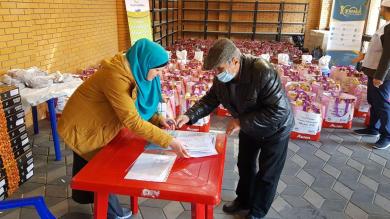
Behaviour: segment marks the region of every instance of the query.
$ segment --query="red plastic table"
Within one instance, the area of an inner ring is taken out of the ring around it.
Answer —
[[[213,207],[219,203],[221,198],[221,190],[224,166],[226,143],[226,135],[217,135],[216,148],[219,154],[213,156],[201,158],[177,159],[166,182],[152,182],[132,180],[126,180],[124,178],[130,166],[144,150],[146,141],[139,139],[126,130],[122,130],[115,139],[106,146],[72,179],[71,188],[75,189],[95,192],[94,214],[94,218],[99,219],[106,218],[107,214],[108,200],[109,193],[127,195],[131,197],[131,208],[134,214],[138,214],[138,197],[152,198],[186,202],[191,202],[192,219],[213,219]]]

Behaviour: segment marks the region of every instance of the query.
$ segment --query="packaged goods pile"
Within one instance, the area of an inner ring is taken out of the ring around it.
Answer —
[[[32,177],[34,165],[33,166],[32,148],[29,142],[27,135],[24,117],[24,112],[22,106],[18,88],[14,86],[0,86],[1,105],[0,110],[0,200],[2,200],[14,193],[19,187],[23,183]]]

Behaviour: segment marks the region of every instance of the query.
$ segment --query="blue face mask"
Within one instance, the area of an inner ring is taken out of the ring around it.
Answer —
[[[235,77],[226,70],[217,75],[218,80],[224,83],[226,83],[230,81]]]

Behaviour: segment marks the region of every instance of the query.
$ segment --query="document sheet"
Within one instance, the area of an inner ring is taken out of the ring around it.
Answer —
[[[124,179],[139,180],[146,181],[161,182],[165,182],[169,175],[176,158],[176,154],[157,154],[153,153],[143,152],[136,160],[129,170]]]
[[[178,140],[183,143],[184,146],[188,153],[192,157],[203,157],[210,156],[219,154],[215,148],[216,138],[216,134],[212,133],[201,133],[197,132],[179,131],[169,131],[170,134]],[[146,150],[154,150],[158,149],[163,150],[165,149],[153,144],[146,145]],[[167,148],[166,150],[171,150],[171,148]]]

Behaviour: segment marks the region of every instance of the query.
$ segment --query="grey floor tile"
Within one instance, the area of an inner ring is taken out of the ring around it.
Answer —
[[[361,219],[366,219],[368,218],[368,214],[360,208],[352,203],[350,201],[347,206],[345,212],[346,214],[352,218]]]
[[[66,198],[67,196],[67,184],[65,184],[60,186],[58,185],[46,185],[46,197],[62,197]]]
[[[288,175],[292,176],[296,175],[296,173],[302,168],[295,163],[290,160],[287,160],[283,169],[281,175]]]
[[[330,189],[333,185],[336,180],[336,179],[331,176],[328,174],[321,171],[319,171],[319,173],[315,176],[315,180],[311,187],[314,188],[326,188]]]
[[[296,164],[301,167],[304,167],[307,162],[307,161],[297,154],[293,156],[293,158],[292,156],[290,160]]]
[[[331,219],[350,219],[350,217],[346,216],[343,212],[333,211],[322,211],[322,214],[326,217],[324,218]]]
[[[20,219],[25,219],[23,218],[30,219],[40,219],[40,218],[35,209],[27,208],[21,208]]]
[[[287,186],[281,194],[282,195],[298,196],[303,195],[307,188],[307,186],[292,185],[288,185],[287,183]]]
[[[191,211],[185,211],[181,213],[177,218],[178,219],[190,219],[191,217]]]
[[[369,158],[374,161],[383,166],[385,166],[387,161],[386,159],[374,153],[371,153]]]
[[[232,201],[236,198],[236,194],[235,191],[231,190],[222,190],[221,199],[224,201]]]
[[[280,215],[272,208],[271,207],[269,211],[264,219],[278,219],[282,218],[281,215]]]
[[[361,173],[350,167],[346,166],[340,169],[341,173],[338,179],[338,181],[342,182],[344,184],[349,186],[349,188],[354,189],[355,189],[358,183],[359,178],[361,174]]]
[[[383,173],[383,175],[390,179],[390,169],[386,168],[384,168]]]
[[[390,200],[378,194],[375,196],[374,203],[377,205],[390,213]]]
[[[285,195],[281,195],[281,197],[285,200],[294,208],[298,208],[311,207],[311,204],[303,198],[301,197]]]
[[[352,190],[348,187],[341,183],[337,181],[333,187],[333,190],[342,196],[347,200],[349,200],[351,197],[353,193],[353,190]]]
[[[347,165],[355,169],[360,172],[363,170],[364,166],[364,165],[357,161],[351,158],[351,160],[350,158],[347,162]]]
[[[370,189],[367,187],[363,185],[359,185],[355,190],[351,198],[351,201],[359,206],[365,205],[367,203],[373,203],[375,193]]]
[[[76,212],[69,212],[59,218],[60,219],[93,219],[93,215],[91,214],[82,213]]]
[[[320,149],[315,152],[315,156],[319,157],[321,159],[326,162],[327,161],[329,160],[331,156],[327,153],[323,151]]]
[[[330,175],[331,176],[332,176],[336,179],[340,176],[341,172],[340,170],[331,165],[327,164],[323,167],[323,171]]]
[[[191,203],[185,202],[181,202],[181,204],[186,211],[190,211],[191,209]]]
[[[4,211],[3,210],[0,214],[0,218],[3,219],[19,219],[20,217],[20,215],[21,209],[19,208],[10,210]]]
[[[313,207],[307,207],[303,208],[292,208],[287,210],[283,210],[280,214],[284,217],[282,218],[300,219],[302,218],[321,219],[325,218],[324,214],[319,210]]]
[[[341,145],[340,145],[338,149],[336,150],[338,151],[349,157],[353,154],[353,151]]]
[[[294,152],[295,152],[295,153],[299,151],[300,147],[292,141],[291,140],[288,144],[288,148]]]
[[[162,219],[166,219],[165,215],[164,214],[162,209],[161,208],[157,208],[141,206],[140,209],[141,214],[144,219]]]
[[[315,180],[314,176],[310,175],[309,173],[304,170],[302,170],[298,172],[297,177],[299,179],[303,182],[310,187],[312,185]]]
[[[379,183],[372,179],[364,175],[361,175],[360,179],[359,180],[360,183],[366,186],[375,192],[376,192],[379,186]]]
[[[281,180],[279,180],[277,188],[277,193],[279,193],[279,194],[283,192],[287,186],[288,185]]]
[[[171,202],[166,200],[152,199],[147,199],[147,200],[143,202],[140,206],[147,207],[159,208],[163,208]]]
[[[280,212],[288,210],[292,208],[292,206],[281,197],[280,196],[276,198],[272,204],[272,208],[275,209],[276,212],[280,213]]]
[[[222,214],[214,213],[214,219],[236,219],[239,217],[232,215]]]
[[[175,202],[173,201],[169,203],[163,208],[163,211],[167,219],[176,219],[184,210],[184,209],[180,203],[181,202]]]
[[[323,204],[325,200],[321,195],[309,188],[305,193],[303,197],[315,207],[319,209],[320,209]]]
[[[81,204],[77,203],[71,199],[68,199],[69,212],[80,213],[91,215],[93,213],[92,210],[92,205],[90,204]]]
[[[347,202],[345,199],[342,199],[338,200],[325,200],[321,208],[322,209],[325,211],[334,211],[343,212],[346,206]]]
[[[64,200],[50,207],[49,208],[49,209],[56,218],[58,218],[62,216],[67,214],[69,210],[69,207],[68,200]]]

